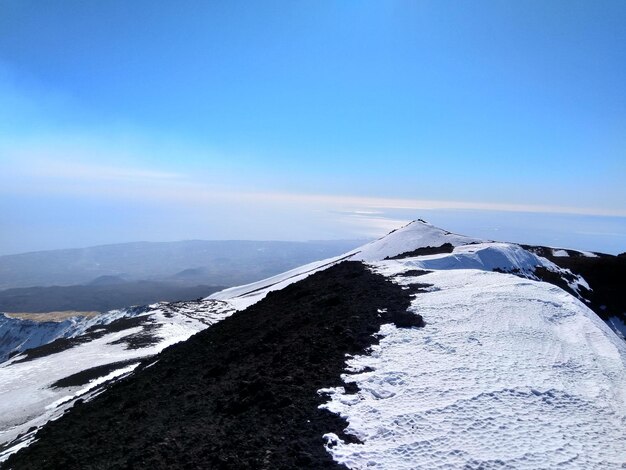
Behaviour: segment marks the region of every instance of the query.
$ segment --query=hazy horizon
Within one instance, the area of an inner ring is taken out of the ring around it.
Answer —
[[[200,239],[299,240],[374,238],[419,217],[451,231],[479,237],[615,253],[626,251],[626,3],[618,1],[488,2],[391,1],[387,2],[177,2],[88,2],[65,0],[43,6],[32,0],[6,0],[0,6],[0,244],[0,254],[127,242]]]
[[[626,221],[619,218],[603,218],[596,216],[583,217],[564,214],[501,213],[495,218],[493,213],[486,211],[425,211],[420,214],[429,216],[428,222],[459,234],[480,237],[490,240],[532,244],[616,254],[626,252],[626,236],[621,231],[626,229]],[[297,239],[257,238],[196,238],[173,240],[164,239],[142,240],[126,240],[88,243],[84,245],[47,244],[40,248],[21,251],[0,251],[0,256],[16,255],[42,251],[67,250],[91,248],[103,246],[139,243],[174,243],[212,241],[231,241],[303,242],[361,241],[366,243],[417,218],[402,220],[390,218],[380,217],[381,226],[376,235],[349,236],[334,238],[307,238]],[[614,231],[598,231],[598,225]],[[599,225],[597,219],[605,219]],[[387,228],[382,226],[388,224]]]

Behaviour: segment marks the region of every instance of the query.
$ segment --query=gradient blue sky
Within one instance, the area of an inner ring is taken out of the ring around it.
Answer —
[[[135,240],[167,240],[197,238],[282,239],[346,238],[376,236],[404,221],[421,216],[455,231],[517,240],[616,252],[626,250],[626,8],[624,1],[410,2],[384,1],[220,2],[186,1],[59,1],[1,0],[0,13],[0,254]]]

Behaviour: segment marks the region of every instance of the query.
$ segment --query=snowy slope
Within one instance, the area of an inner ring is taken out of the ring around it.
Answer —
[[[0,364],[0,446],[11,441],[32,427],[37,427],[59,415],[79,398],[87,399],[104,382],[130,373],[142,359],[155,355],[168,346],[188,338],[195,333],[233,313],[228,305],[218,301],[196,302],[161,303],[142,308],[116,310],[89,320],[72,324],[73,332],[64,339],[38,349],[31,349]],[[0,462],[9,453],[0,453]]]
[[[351,258],[353,251],[348,254],[320,261],[311,263],[305,265],[275,276],[256,282],[241,286],[226,289],[211,295],[205,300],[216,300],[226,302],[233,308],[238,310],[242,310],[264,298],[269,292],[282,289],[288,285],[303,279],[313,273],[324,269],[344,260]]]
[[[399,329],[390,324],[380,328],[381,341],[369,354],[348,359],[344,381],[358,384],[358,394],[345,394],[343,388],[321,390],[331,396],[325,407],[348,420],[348,433],[357,436],[363,444],[347,444],[331,433],[326,435],[329,451],[337,461],[353,468],[411,469],[416,468],[624,468],[626,457],[626,344],[593,312],[577,299],[554,285],[520,277],[519,273],[530,273],[538,265],[557,270],[561,269],[513,244],[488,243],[458,247],[451,253],[372,263],[373,268],[401,284],[429,283],[428,292],[416,295],[410,310],[423,316],[426,326],[420,329]],[[432,270],[416,277],[406,276],[417,268]],[[517,271],[516,276],[492,270]]]
[[[431,247],[439,247],[447,243],[455,246],[481,242],[481,240],[454,234],[422,221],[414,221],[381,238],[340,256],[308,264],[275,276],[253,283],[227,289],[213,294],[206,298],[228,302],[234,308],[240,310],[259,301],[272,291],[279,290],[312,274],[344,260],[365,261],[375,261],[399,255],[418,248]]]
[[[400,283],[431,283],[431,292],[417,295],[411,309],[425,318],[425,329],[399,329],[387,324],[380,332],[383,341],[368,355],[349,359],[344,380],[356,383],[360,390],[356,395],[343,393],[343,389],[324,390],[332,396],[326,407],[349,420],[348,433],[356,435],[364,444],[345,444],[332,434],[327,435],[329,451],[337,461],[351,468],[503,468],[620,468],[626,461],[622,443],[626,437],[626,345],[599,317],[576,298],[554,285],[540,282],[538,267],[555,274],[580,298],[580,289],[591,289],[585,279],[516,244],[492,242],[451,234],[419,220],[346,255],[307,266],[274,278],[212,295],[240,308],[262,299],[269,291],[279,289],[343,259],[363,260]],[[450,243],[452,251],[413,257],[410,252],[427,247],[435,248]],[[401,274],[417,270],[429,270],[415,278]],[[597,255],[585,252],[576,252],[589,258]],[[564,250],[557,251],[559,257],[569,253]],[[384,260],[403,255],[407,256],[397,260]]]
[[[417,220],[406,225],[375,241],[371,242],[356,250],[351,259],[367,262],[380,260],[400,255],[420,248],[433,247],[440,247],[445,244],[449,244],[455,247],[482,242],[483,240],[455,234],[434,226],[422,220]]]
[[[449,269],[463,267],[491,270],[495,269],[513,272],[519,272],[529,277],[534,277],[534,270],[538,265],[560,275],[566,274],[569,283],[574,291],[578,291],[579,286],[588,287],[583,279],[564,270],[548,260],[529,251],[516,244],[491,242],[455,234],[436,227],[421,220],[416,220],[377,240],[371,242],[344,255],[308,264],[276,276],[246,285],[227,289],[213,294],[206,299],[225,301],[234,309],[241,310],[259,301],[272,291],[279,290],[312,274],[344,260],[374,262],[403,255],[416,250],[427,248],[438,248],[449,244],[453,251],[451,256],[446,253],[413,257],[415,267],[426,269]]]
[[[5,361],[11,353],[13,353],[40,346],[50,342],[58,338],[71,336],[78,331],[78,325],[82,321],[80,317],[71,318],[61,321],[33,321],[10,317],[0,313],[0,362]]]

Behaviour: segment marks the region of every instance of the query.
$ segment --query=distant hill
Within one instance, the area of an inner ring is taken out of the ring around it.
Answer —
[[[67,286],[89,284],[109,284],[121,277],[124,281],[180,281],[192,284],[215,285],[236,285],[261,279],[312,261],[335,256],[362,244],[363,240],[316,241],[302,242],[264,241],[208,241],[195,240],[174,242],[138,242],[98,246],[87,248],[46,251],[0,256],[0,289],[40,286]]]
[[[124,278],[120,276],[108,275],[99,276],[87,284],[93,286],[110,285],[124,284],[126,281]]]
[[[179,272],[172,276],[173,279],[184,279],[182,280],[197,278],[207,275],[207,270],[203,268],[190,268]]]
[[[136,281],[126,282],[122,280],[118,283],[97,283],[89,285],[16,288],[0,291],[0,312],[21,312],[36,313],[73,310],[80,311],[97,311],[101,312],[133,305],[145,305],[160,301],[170,301],[191,300],[205,297],[223,288],[219,286],[198,285],[192,286],[156,281]]]

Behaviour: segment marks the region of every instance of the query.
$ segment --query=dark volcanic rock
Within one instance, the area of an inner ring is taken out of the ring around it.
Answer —
[[[392,260],[403,259],[411,257],[429,255],[437,254],[452,253],[455,247],[450,243],[445,243],[440,246],[434,247],[428,246],[419,248],[414,250],[405,252],[397,255],[385,258],[385,259]]]
[[[591,290],[581,288],[580,293],[587,306],[605,321],[614,316],[626,322],[626,298],[624,294],[626,283],[626,257],[620,255],[616,256],[598,253],[596,257],[589,257],[572,250],[566,250],[570,256],[566,257],[554,257],[552,248],[538,246],[520,245],[524,248],[548,259],[562,268],[568,269],[573,273],[582,276],[590,286]],[[539,267],[534,273],[542,280],[557,285],[575,296],[576,294],[559,275]]]
[[[90,368],[63,378],[53,383],[51,387],[59,388],[66,387],[71,387],[84,385],[96,378],[103,377],[116,370],[140,362],[138,359],[131,359],[124,361],[120,361]]]
[[[262,301],[214,325],[185,342],[172,346],[160,354],[156,363],[115,384],[107,391],[90,402],[79,404],[59,419],[48,424],[37,433],[37,441],[5,462],[6,468],[20,469],[147,468],[159,469],[182,468],[196,469],[217,468],[340,468],[324,449],[323,434],[331,431],[354,443],[356,439],[343,433],[347,423],[340,417],[317,407],[326,400],[316,392],[321,388],[342,385],[340,376],[345,366],[345,355],[362,353],[377,340],[373,335],[383,323],[396,322],[407,327],[423,325],[421,316],[407,313],[411,292],[370,271],[361,263],[343,262],[269,295]],[[357,391],[352,385],[350,394]]]
[[[431,273],[432,271],[423,270],[419,269],[410,269],[401,273],[397,274],[397,276],[404,277],[415,277],[425,275]]]

